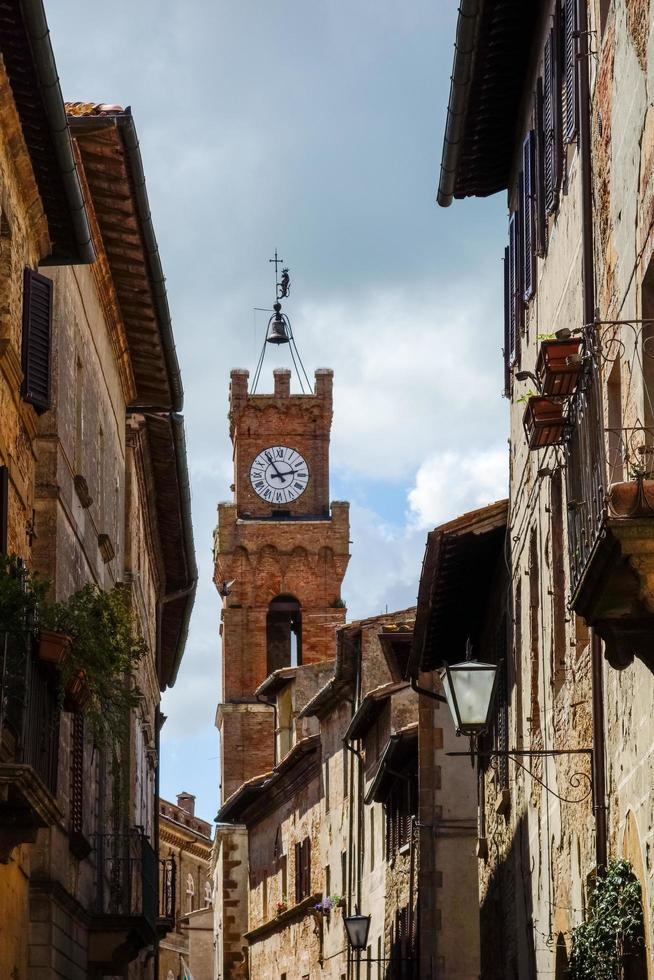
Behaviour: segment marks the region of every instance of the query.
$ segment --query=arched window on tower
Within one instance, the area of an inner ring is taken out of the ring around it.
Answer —
[[[269,606],[267,617],[267,670],[268,674],[283,667],[296,666],[302,663],[302,637],[301,608],[300,604],[294,597],[287,595],[281,595],[272,600]]]

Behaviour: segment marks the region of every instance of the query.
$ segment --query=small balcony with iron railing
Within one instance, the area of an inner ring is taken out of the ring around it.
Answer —
[[[628,666],[636,655],[654,670],[654,445],[654,413],[650,401],[650,349],[639,324],[596,324],[586,331],[584,341],[584,366],[576,391],[568,404],[565,442],[571,606],[604,639],[607,659],[616,669]]]
[[[177,872],[175,858],[171,857],[159,860],[159,883],[157,931],[160,937],[175,929],[176,917],[176,882]]]
[[[22,637],[0,632],[0,861],[6,861],[13,848],[19,844],[34,842],[38,829],[55,824],[62,817],[56,801],[60,713],[57,692],[57,677],[52,667],[39,661],[35,654],[32,634],[28,631]]]
[[[143,949],[152,945],[155,941],[159,916],[158,900],[159,866],[157,855],[148,837],[138,828],[122,833],[102,833],[94,835],[91,859],[95,865],[95,903],[91,911],[91,922],[89,932],[89,961],[97,972],[115,973],[122,971]]]

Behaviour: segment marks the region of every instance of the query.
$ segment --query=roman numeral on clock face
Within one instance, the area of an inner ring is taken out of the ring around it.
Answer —
[[[262,499],[272,503],[292,503],[306,490],[310,478],[309,469],[303,456],[295,449],[281,445],[277,445],[261,449],[250,465],[250,481],[254,490]]]

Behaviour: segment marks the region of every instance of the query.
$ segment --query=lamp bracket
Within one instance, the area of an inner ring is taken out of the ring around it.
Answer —
[[[585,772],[575,772],[568,776],[568,784],[575,790],[583,784],[588,788],[581,797],[564,797],[554,790],[528,767],[519,762],[519,758],[536,758],[581,755],[587,755],[590,761],[591,773],[593,768],[593,748],[578,748],[576,749],[527,750],[520,749],[496,750],[486,750],[466,752],[445,752],[449,756],[460,756],[484,758],[511,758],[517,766],[525,771],[551,795],[566,803],[582,803],[591,795],[593,802],[593,809],[597,808],[594,792],[594,785],[592,776]]]

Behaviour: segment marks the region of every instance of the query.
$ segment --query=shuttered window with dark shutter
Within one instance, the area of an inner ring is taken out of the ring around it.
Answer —
[[[24,276],[22,359],[24,377],[22,389],[22,396],[25,401],[33,405],[36,411],[41,413],[47,410],[50,404],[50,377],[52,314],[52,298],[53,284],[51,280],[29,269],[25,269]]]
[[[504,347],[503,351],[504,357],[504,393],[505,397],[510,397],[511,366],[510,359],[511,304],[510,279],[510,268],[509,249],[507,245],[504,251]]]
[[[524,300],[528,301],[533,295],[535,291],[536,268],[535,257],[535,210],[536,188],[535,159],[535,133],[533,129],[525,139],[523,145],[523,181],[522,210],[524,231],[523,238]]]
[[[0,554],[6,554],[8,549],[8,503],[9,491],[8,468],[4,466],[0,466]]]
[[[295,900],[298,904],[302,899],[302,847],[301,842],[297,842],[294,847],[295,869]]]
[[[71,743],[70,802],[70,829],[73,834],[83,834],[84,782],[84,719],[82,714],[74,714],[72,720]]]
[[[558,203],[562,161],[561,100],[561,61],[560,56],[558,3],[555,9],[554,24],[546,41],[544,54],[543,103],[544,138],[545,204],[547,211],[551,213],[556,210]]]
[[[567,143],[573,141],[577,132],[578,108],[578,91],[576,82],[577,30],[577,19],[576,0],[565,0],[564,15],[564,81],[565,85],[564,102],[564,138]]]
[[[511,365],[516,362],[520,330],[522,325],[523,301],[522,297],[521,252],[520,236],[519,232],[520,226],[520,216],[518,212],[514,212],[510,217],[509,226],[509,272],[510,304],[508,358]]]
[[[295,898],[297,904],[310,895],[311,877],[310,840],[307,836],[302,842],[295,843]]]
[[[534,205],[536,244],[536,252],[538,256],[544,257],[547,250],[547,220],[545,204],[546,191],[545,186],[545,146],[543,112],[543,81],[540,77],[537,81],[534,110],[535,134],[535,200]]]
[[[311,892],[311,843],[308,837],[302,842],[302,871],[303,897],[305,898],[309,896]]]

